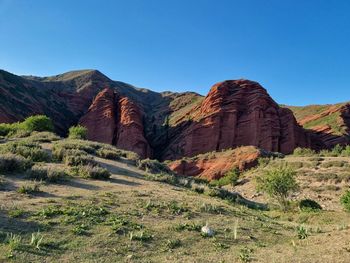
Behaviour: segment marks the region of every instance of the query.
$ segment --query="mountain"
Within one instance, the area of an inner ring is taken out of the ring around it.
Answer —
[[[168,92],[157,93],[147,89],[143,89],[118,81],[114,81],[96,70],[87,70],[73,71],[50,77],[19,76],[0,70],[0,122],[15,122],[34,114],[45,114],[53,119],[57,133],[62,135],[66,134],[69,127],[79,123],[87,127],[89,139],[115,145],[123,149],[135,151],[142,157],[150,157],[162,160],[169,159],[173,160],[188,156],[194,156],[205,152],[216,151],[247,145],[251,145],[270,151],[290,153],[297,147],[310,147],[316,149],[326,147],[328,142],[321,136],[326,136],[324,131],[308,130],[301,127],[302,123],[295,107],[280,107],[257,82],[246,80],[230,80],[215,84],[206,97],[193,92],[178,93]],[[294,116],[293,111],[298,116],[299,124]],[[344,118],[345,125],[349,119]]]

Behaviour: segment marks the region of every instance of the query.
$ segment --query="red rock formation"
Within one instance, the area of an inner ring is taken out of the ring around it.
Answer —
[[[122,149],[133,151],[139,154],[143,158],[149,157],[151,153],[149,145],[144,136],[144,128],[142,122],[142,114],[138,106],[129,99],[125,97],[120,97],[116,92],[109,88],[106,88],[98,94],[85,115],[80,119],[79,123],[88,128],[88,139],[109,144],[112,144]]]
[[[189,176],[194,176],[207,179],[208,180],[218,179],[222,177],[230,170],[236,167],[242,170],[250,168],[256,165],[259,157],[265,155],[265,153],[257,148],[252,146],[246,146],[244,147],[240,147],[233,150],[229,150],[224,152],[220,152],[204,154],[192,158],[188,158],[181,160],[177,160],[172,162],[168,165],[170,169],[180,175]]]
[[[144,136],[144,129],[142,121],[142,114],[138,106],[129,99],[125,97],[119,100],[119,104],[120,120],[119,118],[117,137],[115,145],[120,148],[136,152],[143,158],[150,157],[151,153],[150,147],[147,141]]]
[[[113,144],[115,136],[115,132],[117,127],[117,122],[118,118],[117,113],[117,100],[116,95],[112,89],[105,89],[99,93],[91,105],[88,111],[79,121],[81,125],[87,127],[88,131],[88,139],[100,142],[109,144]]]
[[[214,151],[246,145],[253,145],[271,151],[278,151],[284,153],[291,153],[297,146],[306,147],[311,146],[311,140],[309,136],[297,123],[291,111],[278,106],[267,93],[258,83],[246,80],[237,80],[235,81],[227,81],[219,83],[213,86],[209,93],[192,116],[192,120],[187,122],[183,122],[175,129],[171,135],[173,137],[165,151],[164,155],[164,159],[177,159],[183,156],[193,156],[205,152]]]

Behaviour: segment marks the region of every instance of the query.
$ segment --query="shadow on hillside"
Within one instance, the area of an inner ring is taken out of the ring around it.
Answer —
[[[122,179],[116,178],[110,178],[109,182],[110,181],[112,183],[125,185],[132,186],[138,186],[142,184],[135,182]]]
[[[134,171],[129,170],[109,163],[106,163],[100,162],[100,165],[105,168],[109,170],[112,174],[118,175],[122,175],[136,178],[141,179],[145,178],[144,177],[141,173]]]
[[[68,181],[61,184],[66,185],[73,187],[89,190],[96,190],[100,189],[100,187],[92,184],[88,184],[84,182],[84,183],[80,181],[76,180],[72,180]]]
[[[0,233],[2,232],[6,233],[23,234],[31,233],[36,232],[42,228],[41,224],[37,222],[30,221],[24,220],[20,218],[12,218],[8,217],[7,212],[3,210],[0,210]]]

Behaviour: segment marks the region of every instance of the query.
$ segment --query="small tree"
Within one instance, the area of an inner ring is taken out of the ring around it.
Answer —
[[[86,127],[79,125],[75,126],[70,127],[69,132],[69,138],[72,139],[79,139],[86,140],[87,138],[87,131],[88,131]]]
[[[36,131],[40,132],[45,131],[53,131],[54,129],[53,124],[50,118],[44,115],[35,115],[27,118],[21,123],[19,124],[21,128],[30,132]]]
[[[288,206],[288,198],[290,194],[298,189],[298,185],[295,179],[296,173],[293,169],[287,166],[280,166],[280,167],[267,170],[264,173],[261,177],[257,178],[257,189],[267,193],[270,197],[276,198],[280,205],[283,210],[286,210]]]

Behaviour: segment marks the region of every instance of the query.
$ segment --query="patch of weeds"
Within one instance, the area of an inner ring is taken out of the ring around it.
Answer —
[[[82,224],[75,226],[72,230],[72,232],[76,235],[88,235],[88,229],[89,229],[87,225],[83,224]]]
[[[40,184],[38,183],[34,183],[30,184],[26,184],[21,186],[17,189],[17,192],[22,194],[26,194],[30,195],[31,194],[35,194],[41,192],[40,188]]]
[[[23,209],[17,208],[16,207],[8,211],[8,216],[11,218],[19,218],[24,216],[25,212]]]
[[[31,238],[30,245],[39,250],[41,249],[41,245],[44,237],[43,236],[39,231],[35,233],[32,233]]]
[[[174,230],[179,232],[184,231],[191,231],[200,232],[202,226],[199,224],[192,222],[188,223],[180,223],[172,227],[173,229]]]
[[[58,206],[48,206],[42,209],[34,215],[39,216],[45,219],[54,217],[58,215],[62,215],[63,213],[62,209]]]
[[[125,234],[131,231],[136,230],[140,230],[144,228],[144,226],[131,221],[128,218],[115,215],[112,215],[108,220],[106,224],[109,225],[111,225],[112,231],[118,234]]]
[[[223,214],[225,213],[225,209],[221,207],[215,205],[203,203],[200,208],[200,211],[203,212],[214,214]]]
[[[245,248],[240,249],[239,258],[240,261],[244,263],[251,262],[253,258],[252,257],[253,249],[247,247],[243,247]]]
[[[130,232],[129,237],[130,241],[135,241],[133,240],[144,242],[150,241],[154,236],[149,233],[150,232],[144,231],[141,231],[137,232]]]
[[[13,258],[14,256],[14,251],[18,250],[19,249],[21,245],[22,237],[19,235],[11,233],[8,233],[6,237],[5,242],[8,246],[9,250],[6,256],[8,257],[6,258]]]
[[[181,246],[182,244],[181,240],[177,239],[169,239],[171,240],[167,240],[165,244],[165,249],[166,251],[170,251],[175,249]]]
[[[306,239],[309,235],[308,231],[306,227],[302,225],[301,225],[299,226],[298,226],[296,230],[297,230],[297,237],[300,239]]]

